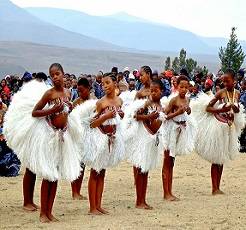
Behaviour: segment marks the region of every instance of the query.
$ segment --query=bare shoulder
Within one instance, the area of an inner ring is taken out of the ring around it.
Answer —
[[[119,103],[120,107],[123,103],[123,100],[119,97],[117,97],[117,103]]]
[[[52,88],[50,89],[49,89],[44,93],[43,98],[51,98],[54,92],[54,89]]]
[[[96,103],[96,108],[97,112],[99,112],[100,113],[104,107],[105,101],[105,100],[106,99],[103,98],[99,99]]]
[[[215,95],[214,98],[220,99],[224,97],[226,93],[226,90],[224,89],[219,90]]]
[[[69,89],[65,88],[64,91],[66,96],[70,98],[71,98],[71,91],[70,93]]]
[[[178,96],[173,97],[170,101],[169,104],[175,104],[177,102],[178,98]]]

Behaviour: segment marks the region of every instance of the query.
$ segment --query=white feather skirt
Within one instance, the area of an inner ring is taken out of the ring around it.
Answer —
[[[144,126],[143,122],[138,122],[134,117],[138,109],[144,106],[146,100],[135,100],[132,105],[128,107],[123,120],[124,127],[125,141],[127,157],[128,161],[136,167],[141,168],[141,172],[145,173],[153,169],[157,168],[162,158],[163,148],[162,138],[160,137],[161,133],[162,125],[157,133],[153,135],[148,132]]]
[[[195,116],[198,123],[198,137],[196,147],[196,152],[204,159],[214,164],[223,164],[229,161],[234,159],[239,153],[239,143],[238,139],[241,133],[241,131],[245,126],[245,115],[242,108],[240,108],[240,113],[234,114],[234,122],[232,126],[221,122],[216,119],[213,114],[206,112],[206,108],[211,99],[208,95],[201,94],[197,100],[193,105],[193,110],[195,110],[194,116]]]
[[[41,98],[48,88],[45,84],[35,81],[33,81],[24,85],[22,90],[14,95],[13,100],[5,116],[4,129],[4,134],[7,140],[9,147],[12,148],[17,155],[24,167],[28,168],[38,176],[51,181],[56,181],[60,179],[65,179],[69,181],[75,180],[80,174],[80,158],[78,144],[78,136],[79,132],[77,126],[78,120],[75,118],[69,118],[67,130],[61,136],[61,132],[50,127],[44,118],[32,118],[32,111],[35,105]]]
[[[169,120],[166,120],[163,124],[162,133],[161,137],[163,138],[164,148],[165,150],[169,150],[170,152],[170,156],[174,157],[184,155],[190,154],[190,153],[194,152],[196,139],[197,135],[197,126],[196,122],[193,118],[193,117],[189,115],[185,112],[185,113],[174,118]],[[185,124],[178,124],[175,122],[180,122],[185,120]]]
[[[116,126],[116,132],[115,137],[109,149],[109,139],[107,135],[102,133],[99,128],[91,128],[90,125],[91,121],[95,116],[96,104],[96,100],[89,100],[76,107],[72,112],[72,114],[75,113],[79,117],[80,121],[80,126],[81,138],[80,142],[81,144],[80,149],[82,160],[82,162],[89,166],[98,172],[104,169],[117,166],[121,161],[125,159],[125,150],[123,136],[123,131],[121,125],[121,120],[117,115],[116,119],[113,119]]]
[[[128,106],[132,104],[134,100],[136,95],[136,91],[135,90],[133,91],[128,91],[122,92],[119,96],[122,100],[123,101],[122,110],[124,111]]]

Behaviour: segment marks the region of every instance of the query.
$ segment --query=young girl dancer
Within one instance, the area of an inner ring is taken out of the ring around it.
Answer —
[[[220,183],[223,170],[223,165],[228,161],[234,159],[238,152],[239,147],[238,138],[240,136],[241,132],[245,125],[245,116],[241,110],[240,112],[239,99],[239,92],[234,88],[235,84],[235,75],[234,71],[229,69],[225,73],[223,77],[223,84],[225,88],[218,91],[212,100],[205,95],[201,95],[198,101],[199,106],[193,106],[196,111],[195,115],[199,125],[198,137],[196,148],[197,153],[206,160],[212,163],[211,169],[212,189],[212,195],[223,194],[223,193],[220,189]]]
[[[78,98],[73,102],[73,106],[74,108],[79,105],[90,99],[90,89],[91,87],[89,81],[85,78],[81,78],[78,82],[78,88],[79,98]],[[80,200],[84,200],[88,199],[80,194],[83,179],[84,175],[85,167],[85,165],[82,161],[81,166],[82,170],[80,175],[78,179],[77,179],[71,183],[72,193],[72,195],[73,199]]]
[[[23,194],[24,200],[23,209],[27,211],[36,211],[38,207],[34,202],[33,199],[36,176],[35,172],[31,169],[30,165],[31,163],[30,154],[26,148],[28,148],[27,143],[25,140],[26,133],[31,131],[36,120],[32,118],[31,114],[34,106],[38,101],[41,97],[49,88],[44,81],[47,80],[47,76],[43,73],[37,73],[35,79],[23,85],[22,89],[15,94],[12,99],[11,103],[5,116],[4,129],[4,133],[9,147],[13,149],[17,155],[21,162],[24,167],[26,167],[25,173],[23,179]]]
[[[140,80],[143,86],[136,94],[135,100],[136,99],[144,99],[149,97],[150,95],[150,85],[152,78],[152,71],[150,67],[148,66],[142,66],[140,70]]]
[[[189,86],[189,79],[185,76],[181,75],[177,80],[178,88],[178,95],[171,99],[168,106],[165,110],[166,114],[166,120],[163,125],[162,134],[163,142],[165,145],[164,160],[163,164],[162,175],[164,195],[164,199],[171,201],[175,201],[179,199],[172,194],[172,188],[173,170],[175,157],[181,155],[185,155],[190,153],[194,150],[195,144],[195,139],[197,131],[197,127],[196,124],[190,115],[191,113],[191,109],[189,106],[189,100],[186,96]]]
[[[148,175],[149,170],[156,168],[160,161],[160,157],[163,150],[163,146],[160,142],[160,138],[159,136],[162,123],[162,119],[164,118],[160,101],[162,93],[163,87],[161,80],[156,80],[151,82],[150,87],[150,98],[147,100],[138,100],[133,103],[128,109],[128,113],[124,119],[125,129],[125,133],[126,141],[128,148],[126,149],[129,161],[134,165],[136,188],[136,193],[137,197],[136,202],[136,208],[145,209],[151,209],[153,208],[146,203],[146,198]]]
[[[29,130],[27,130],[23,139],[23,142],[19,148],[21,154],[25,153],[28,154],[27,160],[30,170],[39,176],[43,178],[41,189],[41,202],[40,221],[43,222],[58,221],[52,214],[52,209],[55,197],[57,186],[57,181],[60,179],[66,179],[73,182],[79,175],[81,170],[80,165],[80,158],[78,144],[79,131],[77,127],[79,121],[71,118],[68,122],[68,114],[71,106],[68,100],[69,96],[68,92],[64,90],[63,83],[64,71],[60,64],[55,63],[51,65],[49,70],[54,86],[46,92],[33,109],[32,116],[36,118]],[[17,121],[15,126],[19,127]]]
[[[122,100],[117,96],[115,91],[116,85],[116,79],[114,75],[110,74],[104,74],[102,81],[102,85],[105,93],[104,97],[97,101],[93,100],[89,100],[82,104],[76,107],[72,113],[79,115],[81,123],[82,141],[82,150],[83,154],[82,161],[87,165],[91,166],[91,170],[88,185],[89,200],[90,206],[89,214],[97,215],[109,213],[101,207],[106,168],[118,165],[125,157],[124,142],[121,127],[121,118],[123,117],[123,113],[121,110]]]

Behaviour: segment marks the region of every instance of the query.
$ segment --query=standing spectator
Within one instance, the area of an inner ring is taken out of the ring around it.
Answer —
[[[161,74],[159,77],[160,80],[162,81],[163,85],[162,97],[165,97],[163,96],[168,97],[171,93],[171,87],[169,82],[166,78],[167,76],[168,78],[168,76]]]
[[[240,101],[242,104],[244,108],[244,112],[246,113],[246,79],[243,79],[241,83],[241,90],[240,97]],[[239,139],[240,141],[240,152],[246,152],[246,126],[243,130],[243,131]]]
[[[123,74],[125,79],[128,84],[129,82],[129,78],[130,72],[129,67],[125,67],[123,71]]]
[[[129,84],[129,91],[131,92],[135,90],[135,81],[136,80],[130,79]]]
[[[208,95],[212,95],[213,94],[212,91],[213,85],[213,81],[212,80],[208,78],[205,82],[204,89],[204,93],[206,93]]]
[[[129,86],[125,78],[124,77],[123,73],[121,72],[119,72],[117,76],[118,87],[120,92],[120,93],[128,90]]]
[[[1,82],[1,92],[3,92],[8,96],[6,97],[10,98],[10,94],[11,92],[8,86],[7,85],[7,81],[4,79],[2,79]]]
[[[73,101],[78,98],[77,82],[77,81],[78,80],[74,79],[72,80],[71,95],[71,101]]]
[[[0,124],[1,132],[0,132],[2,135],[2,130],[3,124],[4,116],[7,110],[7,105],[4,104],[0,98]]]
[[[1,99],[2,103],[6,105],[8,107],[10,103],[10,99],[3,91],[1,94]]]
[[[118,68],[117,67],[113,67],[111,71],[112,75],[113,74],[116,78],[118,73]]]
[[[102,77],[103,75],[101,71],[97,74],[97,75],[95,80],[92,85],[93,91],[94,89],[94,93],[96,97],[96,98],[100,99],[101,98],[104,96],[104,92],[102,88]]]
[[[177,77],[175,76],[173,76],[171,80],[171,93],[173,94],[178,92],[178,90]]]

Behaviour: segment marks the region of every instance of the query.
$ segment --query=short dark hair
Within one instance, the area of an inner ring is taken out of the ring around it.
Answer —
[[[38,72],[37,75],[36,73],[34,78],[36,79],[40,79],[46,81],[47,79],[47,75],[46,74],[42,72]]]
[[[159,79],[155,79],[157,80],[153,80],[151,83],[151,84],[156,85],[158,85],[160,87],[161,91],[164,90],[164,86],[161,80]]]
[[[150,67],[148,66],[142,66],[141,68],[145,73],[150,75],[151,81],[152,79],[152,71]]]
[[[88,79],[83,77],[84,78],[80,78],[77,84],[79,86],[84,86],[86,88],[90,89],[90,87],[91,87],[89,82]]]
[[[54,63],[49,67],[49,71],[54,67],[56,67],[58,69],[64,74],[64,71],[62,65],[58,63]]]
[[[177,84],[179,85],[181,81],[187,81],[189,84],[189,80],[188,77],[184,75],[180,75],[177,79]]]
[[[224,74],[230,75],[234,81],[236,77],[235,71],[234,70],[229,68],[229,69],[226,70]]]
[[[105,73],[103,76],[103,78],[109,77],[113,80],[112,81],[116,82],[117,81],[116,76],[112,73]]]

